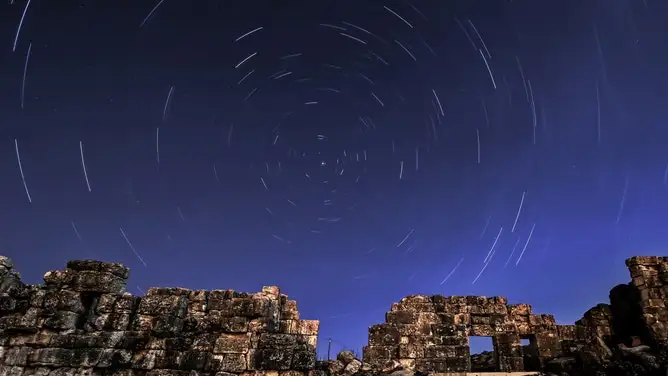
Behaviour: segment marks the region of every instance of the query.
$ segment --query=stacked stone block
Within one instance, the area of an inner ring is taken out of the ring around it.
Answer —
[[[632,277],[632,283],[638,290],[640,294],[640,305],[642,312],[643,318],[650,335],[654,341],[664,341],[668,340],[668,257],[646,256],[642,257],[633,257],[625,261]]]
[[[300,320],[295,301],[290,300],[275,287],[264,287],[261,292],[252,294],[237,292],[231,290],[197,291],[179,288],[150,288],[144,297],[136,297],[123,291],[130,271],[121,264],[92,261],[71,261],[65,270],[46,272],[43,285],[23,285],[12,275],[7,258],[0,258],[0,277],[9,282],[0,284],[0,375],[43,375],[78,374],[143,376],[178,375],[207,375],[227,376],[275,371],[291,376],[299,376],[315,368],[316,357],[315,350],[319,321]]]
[[[409,296],[394,304],[387,314],[385,323],[372,326],[369,330],[369,345],[363,349],[364,362],[379,366],[393,360],[401,363],[408,368],[424,372],[463,372],[471,370],[470,357],[469,336],[483,336],[492,337],[495,353],[498,371],[520,371],[524,369],[522,348],[520,339],[530,335],[535,336],[541,357],[551,357],[559,349],[556,323],[552,315],[532,315],[530,306],[524,304],[508,305],[505,297],[459,296],[448,297],[440,296]]]

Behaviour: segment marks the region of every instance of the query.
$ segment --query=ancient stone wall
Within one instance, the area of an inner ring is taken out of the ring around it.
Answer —
[[[143,298],[124,292],[129,270],[121,264],[92,261],[74,261],[67,263],[67,269],[45,273],[43,285],[23,285],[8,258],[0,257],[0,375],[153,375],[208,375],[227,376],[232,374],[253,373],[259,370],[280,372],[290,376],[298,376],[315,368],[316,358],[315,347],[320,322],[313,320],[300,320],[295,301],[280,293],[278,287],[264,287],[260,293],[248,294],[230,290],[196,291],[179,288],[151,288]]]
[[[653,345],[660,341],[668,341],[668,257],[644,256],[636,256],[626,260],[626,264],[629,269],[631,277],[631,282],[627,284],[620,284],[611,289],[609,295],[610,304],[599,304],[586,312],[581,319],[576,322],[576,346],[570,348],[569,352],[576,348],[586,347],[590,350],[602,347],[596,343],[602,341],[609,347],[622,343],[628,346],[639,343]],[[570,346],[569,338],[565,338],[562,348]]]
[[[605,342],[608,346],[629,340],[629,346],[638,341],[645,343],[668,340],[668,257],[633,257],[626,261],[632,277],[632,283],[617,286],[610,291],[610,304],[600,304],[587,311],[575,325],[556,325],[553,315],[537,315],[532,313],[531,306],[524,304],[507,304],[506,298],[422,296],[409,296],[392,305],[384,323],[369,328],[369,345],[364,350],[364,361],[381,364],[390,360],[399,361],[407,367],[426,372],[445,372],[466,371],[471,369],[468,336],[483,336],[492,337],[497,371],[514,371],[534,369],[543,365],[545,360],[562,355],[578,353],[583,347],[603,349],[599,342]],[[520,345],[520,339],[529,339],[530,343],[524,346]]]
[[[397,360],[406,366],[424,372],[458,372],[467,371],[471,369],[470,359],[469,336],[492,337],[496,358],[496,364],[499,371],[517,371],[525,369],[521,338],[528,338],[537,354],[538,361],[558,355],[560,348],[557,326],[553,316],[533,314],[529,305],[525,304],[508,305],[505,297],[457,296],[453,297],[435,296],[409,296],[394,304],[386,315],[386,323],[373,326],[369,329],[369,345],[364,348],[364,361],[379,365],[391,360]]]
[[[229,290],[197,291],[178,288],[151,288],[143,298],[124,292],[129,270],[121,264],[92,261],[71,261],[66,269],[45,273],[43,285],[24,285],[9,259],[0,256],[0,375],[14,376],[107,375],[140,376],[186,375],[191,376],[254,376],[260,374],[275,376],[318,376],[324,372],[317,364],[315,351],[319,322],[314,320],[300,320],[295,301],[290,300],[275,287],[264,287],[261,292],[250,294]],[[369,344],[363,350],[365,363],[344,359],[340,368],[329,366],[331,376],[351,376],[358,370],[376,366],[387,367],[387,361],[399,362],[406,368],[426,372],[463,372],[471,369],[469,336],[491,337],[494,348],[494,366],[497,371],[537,370],[548,359],[585,350],[590,352],[603,342],[613,345],[625,341],[647,343],[668,340],[668,257],[634,257],[626,261],[633,281],[610,290],[610,304],[600,304],[587,311],[575,325],[557,325],[552,315],[534,314],[529,304],[508,304],[504,297],[456,296],[409,296],[392,305],[384,323],[369,328]],[[606,346],[598,346],[603,351],[610,351]],[[521,339],[529,339],[523,347]]]
[[[643,320],[653,341],[664,341],[668,340],[668,257],[644,256],[646,257],[632,257],[625,262],[630,271],[633,286],[637,288],[640,298],[640,307],[642,311]]]

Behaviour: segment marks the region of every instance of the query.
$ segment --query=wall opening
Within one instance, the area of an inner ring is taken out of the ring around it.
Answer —
[[[470,352],[471,370],[473,372],[492,372],[497,370],[498,361],[496,352],[494,348],[492,337],[486,337],[470,336],[469,339]]]
[[[524,371],[540,371],[541,367],[540,360],[536,338],[534,335],[521,336],[520,342],[522,347],[523,355]]]

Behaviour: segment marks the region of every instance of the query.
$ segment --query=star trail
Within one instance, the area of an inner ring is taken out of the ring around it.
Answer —
[[[439,1],[433,0],[307,1],[84,1],[10,0],[0,6],[0,251],[13,259],[27,283],[40,283],[43,271],[60,268],[70,259],[96,259],[122,262],[132,269],[128,291],[139,295],[152,286],[258,291],[262,285],[277,285],[298,302],[303,318],[321,319],[320,353],[331,337],[334,351],[365,345],[368,326],[381,322],[391,303],[409,294],[498,295],[533,304],[535,311],[554,313],[560,323],[574,322],[588,307],[607,299],[608,287],[628,280],[622,260],[636,254],[668,254],[668,199],[668,2],[655,0],[567,1]]]

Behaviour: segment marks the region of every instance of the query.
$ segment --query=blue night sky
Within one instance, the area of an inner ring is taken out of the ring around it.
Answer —
[[[91,258],[125,263],[132,271],[127,290],[138,295],[152,286],[258,291],[264,285],[276,285],[297,302],[303,318],[321,319],[320,352],[333,340],[332,352],[347,347],[358,349],[367,342],[367,327],[382,322],[390,304],[409,294],[506,295],[510,301],[531,303],[536,312],[555,314],[559,323],[573,323],[590,307],[606,300],[610,287],[630,280],[623,260],[632,255],[665,255],[668,244],[668,73],[668,3],[661,0],[493,0],[281,1],[13,0],[0,4],[0,253],[11,257],[27,283],[39,283],[45,271],[63,268],[67,260]]]

